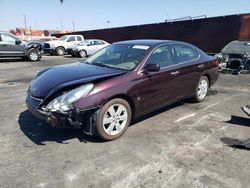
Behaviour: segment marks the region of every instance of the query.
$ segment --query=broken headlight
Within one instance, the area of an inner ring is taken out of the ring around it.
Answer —
[[[66,112],[70,110],[72,106],[72,104],[78,100],[82,97],[86,96],[93,88],[95,86],[92,84],[88,84],[81,86],[66,93],[56,98],[49,103],[46,107],[46,111],[47,111],[56,112],[54,111]]]

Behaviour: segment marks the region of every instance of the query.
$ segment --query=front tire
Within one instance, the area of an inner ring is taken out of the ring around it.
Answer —
[[[56,48],[56,51],[57,55],[62,56],[65,54],[65,49],[63,47],[60,47]]]
[[[86,51],[82,50],[80,52],[79,50],[79,55],[81,58],[85,58],[87,55]]]
[[[27,56],[28,60],[33,61],[38,61],[41,57],[40,58],[38,51],[36,49],[32,49],[28,51],[30,52],[27,53]]]
[[[114,140],[122,136],[130,124],[131,120],[131,108],[129,104],[126,100],[120,98],[116,98],[116,99],[111,100],[102,107],[97,117],[96,128],[97,137],[98,136],[102,138],[102,139],[110,141],[110,140]]]
[[[207,96],[209,87],[209,81],[207,77],[206,76],[202,76],[199,81],[196,88],[195,95],[195,101],[197,102],[201,102],[205,100]]]

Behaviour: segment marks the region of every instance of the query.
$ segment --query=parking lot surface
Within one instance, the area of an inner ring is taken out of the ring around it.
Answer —
[[[202,103],[193,103],[187,100],[175,104],[139,119],[134,122],[120,139],[109,142],[104,142],[93,136],[85,135],[80,130],[62,129],[55,129],[34,117],[27,110],[25,103],[25,94],[29,83],[37,71],[45,67],[76,62],[81,58],[49,56],[44,56],[40,62],[24,62],[18,59],[0,59],[0,162],[0,187],[120,187],[243,187],[250,187],[250,150],[245,147],[228,147],[230,141],[235,143],[235,139],[242,141],[250,138],[250,118],[240,110],[240,106],[250,103],[250,75],[240,75],[220,74],[219,80],[212,88],[206,101]]]

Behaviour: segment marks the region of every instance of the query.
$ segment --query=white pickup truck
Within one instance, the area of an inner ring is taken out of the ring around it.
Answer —
[[[43,49],[44,53],[55,54],[61,56],[65,54],[65,50],[70,47],[76,45],[81,42],[84,41],[84,37],[81,35],[65,35],[60,38],[58,39],[60,40],[49,41],[45,43],[44,44]]]

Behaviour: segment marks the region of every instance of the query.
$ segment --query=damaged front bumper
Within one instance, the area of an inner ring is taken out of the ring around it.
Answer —
[[[96,114],[100,107],[98,107],[98,106],[82,110],[74,109],[71,110],[67,112],[61,112],[57,111],[55,112],[47,111],[46,112],[45,107],[39,107],[31,104],[31,102],[27,99],[30,97],[27,97],[26,102],[27,107],[30,112],[35,116],[40,119],[46,121],[46,122],[54,127],[59,128],[70,128],[81,129],[86,133],[90,134],[94,134],[95,130]]]

